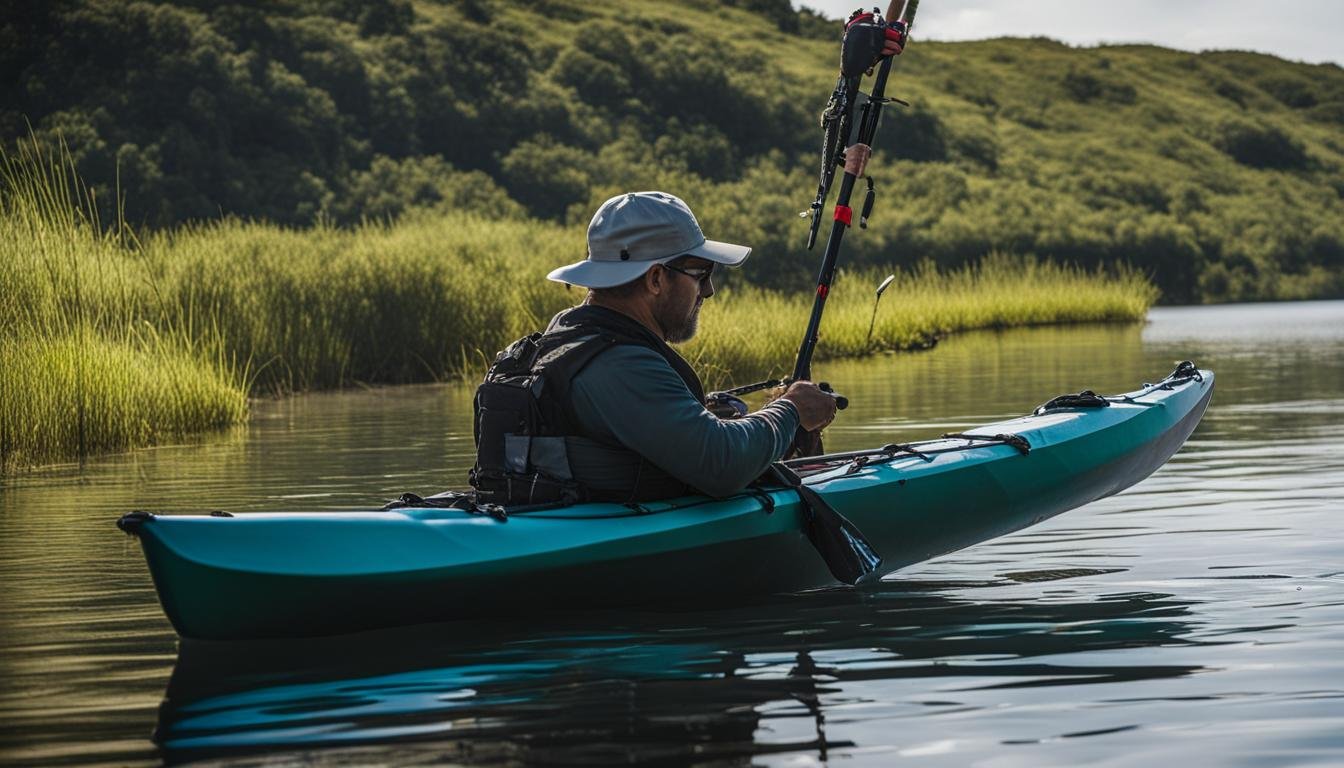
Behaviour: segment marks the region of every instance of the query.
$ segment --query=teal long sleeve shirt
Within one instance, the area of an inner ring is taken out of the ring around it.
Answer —
[[[573,379],[571,390],[574,413],[591,437],[567,437],[566,450],[574,477],[587,487],[605,490],[631,489],[641,476],[644,481],[673,478],[716,498],[738,493],[788,450],[800,422],[794,404],[780,399],[745,417],[728,420],[718,419],[699,402],[664,358],[648,348],[621,344],[601,353]]]

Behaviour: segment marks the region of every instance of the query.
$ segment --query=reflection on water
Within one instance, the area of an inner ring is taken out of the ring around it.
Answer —
[[[863,705],[869,715],[966,714],[986,707],[1001,689],[1124,682],[1178,677],[1198,671],[1198,666],[1137,660],[1106,665],[1070,663],[1058,657],[1111,650],[1196,645],[1189,604],[1161,594],[1115,594],[1081,602],[972,602],[945,595],[947,585],[907,583],[856,595],[842,592],[782,599],[728,613],[663,616],[589,615],[563,625],[445,624],[324,640],[185,644],[160,714],[157,736],[172,759],[227,747],[306,745],[432,737],[463,760],[480,751],[539,763],[624,764],[642,756],[747,756],[762,752],[827,749],[855,745],[826,735],[827,711]],[[844,692],[874,681],[946,687],[944,698],[914,703],[867,701]],[[522,745],[507,744],[520,732],[528,735]]]
[[[932,352],[819,365],[819,372],[855,403],[828,433],[828,448],[847,449],[925,437],[1020,413],[1065,390],[1124,391],[1189,357],[1219,373],[1219,390],[1198,432],[1171,463],[1136,488],[1019,533],[912,567],[872,589],[782,597],[716,613],[579,614],[559,620],[448,624],[299,643],[179,645],[158,606],[137,544],[115,532],[111,522],[128,508],[174,511],[363,508],[399,493],[460,485],[471,457],[470,387],[436,386],[340,393],[261,402],[245,430],[0,480],[0,580],[0,764],[118,765],[209,758],[241,763],[665,763],[886,765],[904,756],[936,764],[1155,764],[1202,757],[1219,764],[1333,764],[1344,754],[1344,390],[1344,302],[1157,310],[1146,325],[1032,329],[951,337]]]

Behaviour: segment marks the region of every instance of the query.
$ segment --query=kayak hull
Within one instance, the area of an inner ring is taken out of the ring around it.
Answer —
[[[641,505],[591,504],[511,515],[504,522],[454,509],[409,508],[383,512],[246,514],[234,517],[127,515],[121,526],[139,538],[165,613],[184,638],[231,639],[336,634],[375,628],[541,609],[732,603],[754,596],[837,585],[803,532],[803,511],[796,491],[781,489],[737,496],[720,500],[693,497]],[[1213,392],[1214,375],[1202,370],[1200,375],[1099,408],[1066,408],[972,429],[974,435],[1015,434],[1027,440],[1029,453],[1003,443],[949,439],[918,444],[925,457],[905,454],[866,463],[844,462],[809,475],[805,481],[861,530],[882,557],[880,575],[1002,535],[1123,490],[1151,474],[1178,450],[1198,424]]]

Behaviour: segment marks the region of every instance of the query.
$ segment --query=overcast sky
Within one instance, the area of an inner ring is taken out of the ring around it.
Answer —
[[[1344,0],[1284,0],[1252,2],[1245,0],[1016,0],[922,0],[916,23],[916,37],[940,40],[961,40],[1003,36],[1043,35],[1081,46],[1105,42],[1142,42],[1195,51],[1210,49],[1237,49],[1261,51],[1297,61],[1344,63]],[[829,16],[842,19],[857,7],[877,5],[885,10],[888,0],[794,0]]]

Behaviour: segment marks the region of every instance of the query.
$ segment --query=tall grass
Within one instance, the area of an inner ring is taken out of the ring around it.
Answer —
[[[875,308],[875,290],[884,276],[882,271],[855,271],[838,276],[827,303],[816,354],[817,359],[857,357],[880,351],[921,349],[933,345],[940,337],[959,331],[1062,323],[1138,321],[1157,298],[1157,289],[1142,275],[1126,268],[1109,273],[992,254],[978,264],[941,272],[929,263],[911,272],[898,271]],[[716,297],[706,304],[702,324],[707,330],[686,346],[685,352],[717,387],[732,377],[775,375],[789,373],[814,299],[811,294],[787,295],[746,287],[727,296]]]
[[[368,224],[350,231],[322,227],[301,231],[228,220],[149,237],[142,249],[159,291],[149,299],[177,326],[191,328],[252,361],[257,392],[278,392],[340,386],[354,382],[402,383],[452,378],[480,370],[506,342],[529,331],[578,296],[543,280],[549,266],[570,258],[582,240],[553,225],[494,222],[480,217],[459,215],[386,225]]]
[[[119,222],[108,228],[99,220],[97,202],[72,173],[68,155],[25,143],[13,154],[0,157],[0,468],[39,464],[153,442],[243,420],[246,415],[245,370],[210,357],[183,328],[143,312],[133,297],[146,285],[133,242]]]
[[[245,393],[227,373],[212,367],[198,357],[172,345],[156,346],[103,338],[99,333],[16,341],[0,340],[0,386],[5,404],[0,409],[5,459],[10,465],[35,465],[101,452],[157,443],[161,440],[242,421],[247,413]]]
[[[548,282],[544,275],[555,266],[581,258],[584,250],[583,230],[538,222],[495,221],[462,213],[345,230],[326,228],[302,231],[228,221],[149,238],[144,249],[163,291],[164,305],[177,326],[212,329],[232,353],[248,355],[256,371],[255,390],[276,392],[340,386],[354,382],[396,383],[479,376],[499,348],[543,325],[556,312],[583,299],[583,291]],[[885,294],[869,340],[873,290],[883,273],[874,270],[840,275],[828,305],[817,355],[821,359],[926,347],[939,336],[968,329],[1074,322],[1137,320],[1156,299],[1156,289],[1136,271],[1088,271],[1027,259],[992,256],[975,266],[940,272],[931,265],[901,273]],[[812,293],[783,294],[739,282],[706,303],[700,334],[684,351],[711,380],[781,371],[789,367],[811,307]]]
[[[11,468],[144,444],[245,419],[247,395],[344,386],[353,382],[395,383],[479,376],[496,351],[584,296],[544,279],[552,267],[583,257],[583,229],[458,213],[405,217],[399,223],[299,230],[227,219],[134,238],[119,222],[99,222],[98,207],[70,173],[68,160],[29,145],[0,163],[0,461]],[[831,294],[818,359],[924,347],[941,335],[967,329],[1048,323],[1140,319],[1156,296],[1151,284],[1135,273],[1104,274],[994,256],[973,267],[942,273],[930,266],[903,273],[887,292],[869,339],[873,291],[882,272],[842,274]],[[713,384],[788,370],[811,303],[811,294],[785,295],[736,282],[706,304],[700,334],[684,351]]]

